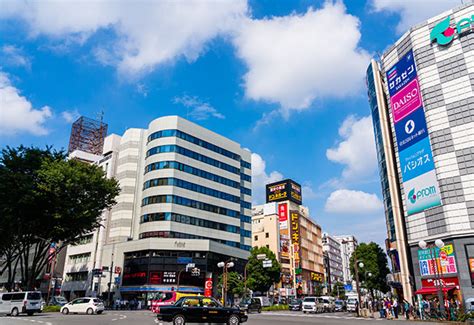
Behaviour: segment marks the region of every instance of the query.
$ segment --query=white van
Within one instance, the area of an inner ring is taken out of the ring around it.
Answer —
[[[41,312],[41,307],[42,297],[41,292],[37,291],[27,291],[23,292],[14,292],[0,293],[0,314],[9,314],[12,316],[17,316],[21,313],[25,313],[31,316],[36,312]]]
[[[330,296],[321,296],[321,297],[323,300],[324,311],[329,312],[334,312],[336,307],[335,302],[335,298]]]
[[[271,306],[271,302],[269,298],[265,296],[261,296],[259,297],[252,297],[259,300],[260,300],[261,306],[264,307],[269,307]]]

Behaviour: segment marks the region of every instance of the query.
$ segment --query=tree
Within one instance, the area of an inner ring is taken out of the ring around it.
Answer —
[[[333,288],[331,294],[332,296],[337,298],[340,299],[344,299],[345,297],[345,290],[344,285],[343,283],[338,281],[339,282],[334,283]]]
[[[233,271],[227,273],[227,290],[228,294],[242,296],[244,292],[244,287],[243,276],[237,272]],[[223,277],[222,273],[219,277],[218,287],[222,289],[223,281]]]
[[[251,253],[248,260],[247,271],[247,286],[254,291],[264,292],[268,291],[271,286],[275,283],[280,282],[280,277],[281,267],[275,255],[269,248],[265,247],[261,247],[259,248],[255,247],[251,249]],[[272,261],[272,266],[268,268],[263,268],[263,261],[257,259],[257,255],[264,254],[267,258]]]
[[[21,146],[17,148],[7,148],[2,150],[0,158],[0,231],[2,235],[8,231],[8,242],[0,241],[0,254],[6,261],[0,273],[8,269],[10,288],[19,267],[22,285],[26,289],[33,289],[51,257],[48,252],[52,244],[62,243],[55,253],[68,244],[77,241],[80,236],[90,232],[100,226],[102,212],[112,207],[119,192],[118,181],[106,178],[103,171],[100,167],[75,160],[67,160],[64,151],[54,151],[49,147],[43,149]]]
[[[380,246],[373,242],[368,243],[370,244],[362,243],[360,244],[350,258],[350,267],[352,275],[355,276],[354,263],[354,256],[357,256],[357,260],[361,261],[364,265],[364,268],[359,268],[359,279],[362,286],[371,291],[375,289],[384,292],[388,292],[389,288],[386,282],[386,277],[389,272],[386,255]],[[371,272],[371,276],[367,275]]]

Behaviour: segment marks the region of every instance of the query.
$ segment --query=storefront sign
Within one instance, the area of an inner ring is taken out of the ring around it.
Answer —
[[[279,229],[280,247],[279,246],[280,257],[284,259],[289,259],[290,255],[290,242],[288,224],[288,205],[285,203],[279,203],[278,206],[279,225]]]
[[[165,284],[176,283],[176,272],[163,272],[163,283]]]
[[[212,290],[213,284],[212,277],[208,277],[205,282],[204,295],[206,297],[211,297],[212,295]]]
[[[418,256],[420,271],[420,276],[429,276],[436,275],[438,272],[440,275],[447,274],[457,273],[456,261],[454,253],[454,248],[453,244],[446,244],[441,250],[437,247],[430,249],[422,249],[418,250]],[[442,258],[440,252],[444,252],[446,254],[445,259],[446,263],[441,263]]]
[[[426,120],[413,53],[413,51],[409,51],[406,55],[399,60],[386,74],[390,97],[391,110],[393,117],[399,155],[399,162],[402,173],[403,185],[408,216],[442,204],[438,182],[436,176],[430,140],[427,131]]]
[[[278,213],[280,226],[280,230],[283,229],[287,229],[288,227],[288,205],[284,203],[282,204],[278,204]]]
[[[474,29],[474,15],[471,17],[467,17],[460,19],[454,28],[450,26],[450,16],[447,17],[434,26],[430,34],[430,41],[436,40],[439,45],[446,45],[450,44],[453,40],[456,34],[460,37],[473,31]]]
[[[302,204],[302,199],[301,186],[297,183],[289,179],[266,185],[266,203],[275,202],[279,202],[289,200],[299,205]]]
[[[293,250],[293,255],[294,267],[296,273],[296,269],[300,269],[301,268],[300,245],[301,244],[300,231],[299,215],[297,211],[292,211],[290,212],[291,218],[290,216],[291,226],[291,242]]]
[[[324,275],[322,273],[316,272],[311,272],[311,281],[322,283],[324,282]]]
[[[445,277],[447,278],[442,278],[438,280],[430,278],[431,279],[422,279],[422,287],[425,288],[431,288],[440,286],[443,287],[454,287],[459,288],[459,281],[458,277]]]
[[[149,279],[149,284],[162,284],[162,272],[156,271],[152,272],[150,272]]]

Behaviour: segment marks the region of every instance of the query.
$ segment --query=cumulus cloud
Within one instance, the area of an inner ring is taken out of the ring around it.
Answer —
[[[23,67],[27,69],[31,69],[31,62],[29,58],[22,49],[14,45],[3,45],[0,49],[0,61],[3,65],[11,67]]]
[[[77,110],[74,110],[70,111],[64,111],[61,113],[61,117],[68,123],[71,123],[77,120],[80,116],[79,112]]]
[[[233,40],[239,57],[246,63],[248,70],[244,77],[245,95],[252,100],[260,100],[279,104],[286,114],[291,110],[302,110],[308,108],[316,98],[326,96],[341,97],[353,94],[363,86],[363,76],[370,57],[368,53],[359,47],[361,35],[359,28],[360,23],[357,18],[347,13],[342,1],[327,1],[321,9],[309,8],[305,14],[293,14],[282,17],[273,17],[260,20],[246,19]]]
[[[13,135],[24,132],[36,135],[44,135],[48,133],[48,131],[44,125],[47,119],[52,116],[52,111],[47,105],[39,109],[34,109],[30,101],[20,95],[20,91],[12,85],[8,75],[0,71],[0,134],[7,135]]]
[[[265,185],[274,182],[278,181],[283,179],[283,175],[277,171],[273,171],[269,173],[266,170],[266,163],[260,155],[256,153],[252,153],[251,157],[252,171],[252,196],[253,204],[263,204],[265,201]]]
[[[372,121],[371,117],[367,116],[359,119],[352,115],[346,118],[339,129],[339,135],[342,138],[336,146],[327,150],[326,155],[328,159],[334,162],[342,164],[345,166],[342,174],[343,178],[348,180],[359,179],[364,177],[373,175],[377,169],[377,156]]]
[[[126,1],[103,1],[10,1],[2,2],[1,18],[20,18],[27,24],[32,37],[45,35],[58,39],[74,39],[84,42],[98,30],[105,29],[112,31],[116,38],[105,45],[97,47],[95,53],[103,62],[117,65],[120,72],[132,75],[149,72],[159,64],[172,62],[181,57],[191,61],[195,61],[205,49],[205,45],[212,39],[220,35],[224,35],[234,28],[247,12],[247,4],[245,0],[227,1],[212,0],[208,1],[191,0],[187,1],[156,1],[146,0],[132,4]]]
[[[340,189],[331,193],[326,202],[325,207],[325,211],[329,213],[344,214],[352,215],[357,214],[365,214],[381,212],[383,211],[383,204],[376,194],[372,194],[361,191],[357,191],[345,189]]]
[[[175,97],[173,101],[176,104],[180,104],[189,109],[187,115],[192,118],[199,121],[208,119],[212,117],[220,119],[224,119],[226,117],[222,114],[209,103],[200,99],[196,96],[185,95],[181,97]]]
[[[371,0],[371,6],[375,12],[380,12],[384,11],[400,15],[400,20],[396,28],[397,33],[402,34],[408,30],[409,28],[456,6],[460,5],[460,1],[446,0],[409,0],[411,1],[403,0]]]

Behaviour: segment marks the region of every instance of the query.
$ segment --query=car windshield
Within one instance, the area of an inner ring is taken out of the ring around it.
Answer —
[[[39,292],[29,292],[27,295],[27,299],[30,300],[40,300],[41,298],[41,293]]]
[[[335,304],[338,305],[342,305],[343,304],[342,301],[335,301]]]
[[[291,299],[290,302],[290,304],[299,304],[300,302],[300,300],[296,299]]]
[[[60,296],[58,296],[54,298],[57,302],[62,302],[60,303],[64,302],[68,302],[67,301],[64,297]]]
[[[247,299],[245,299],[241,301],[240,304],[242,305],[246,304],[250,304],[251,302],[251,300]]]
[[[314,298],[306,298],[305,297],[304,302],[316,302],[316,299]]]
[[[183,300],[186,298],[183,297],[181,298],[175,302],[174,306],[178,306],[178,307],[182,305]]]

